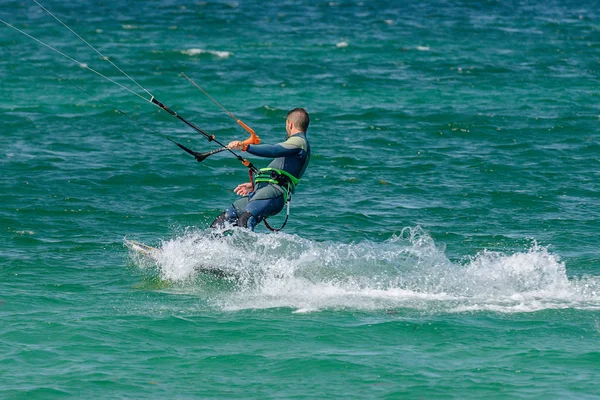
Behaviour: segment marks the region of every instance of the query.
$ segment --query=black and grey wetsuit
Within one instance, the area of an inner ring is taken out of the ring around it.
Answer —
[[[310,147],[305,133],[299,133],[291,136],[284,142],[273,145],[248,145],[247,152],[260,157],[275,158],[267,168],[261,169],[255,180],[255,191],[237,201],[212,223],[213,227],[220,226],[227,222],[252,229],[264,219],[280,212],[283,208],[289,193],[294,191],[295,186],[306,170],[310,157]]]

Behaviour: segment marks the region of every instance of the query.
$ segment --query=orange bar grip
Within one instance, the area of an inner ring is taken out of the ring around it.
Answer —
[[[251,136],[247,139],[242,142],[243,143],[247,145],[250,144],[258,144],[262,141],[260,139],[253,129],[240,120],[238,118],[237,123],[241,126],[248,132],[249,132]]]

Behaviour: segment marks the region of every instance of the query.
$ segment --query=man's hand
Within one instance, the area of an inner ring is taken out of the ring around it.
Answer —
[[[241,196],[245,196],[252,192],[252,183],[250,182],[246,182],[248,183],[243,183],[237,186],[234,190],[235,193]]]
[[[243,143],[240,141],[233,141],[229,143],[227,147],[232,150],[241,150],[243,147]]]

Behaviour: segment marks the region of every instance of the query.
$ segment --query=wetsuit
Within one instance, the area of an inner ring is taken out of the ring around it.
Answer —
[[[293,193],[295,185],[283,174],[276,173],[279,169],[295,178],[295,182],[302,177],[309,162],[310,156],[310,147],[305,133],[298,133],[291,136],[284,142],[273,145],[248,145],[247,152],[260,157],[275,158],[267,168],[261,170],[255,180],[255,190],[248,195],[236,201],[227,209],[212,223],[211,227],[219,227],[227,223],[248,228],[253,230],[256,225],[267,217],[275,215],[283,209],[288,195]]]

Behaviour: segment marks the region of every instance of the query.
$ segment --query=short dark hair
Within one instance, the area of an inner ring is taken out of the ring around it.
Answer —
[[[309,115],[305,109],[301,108],[295,108],[288,112],[287,117],[296,127],[304,132],[306,132],[309,126],[310,120]]]

